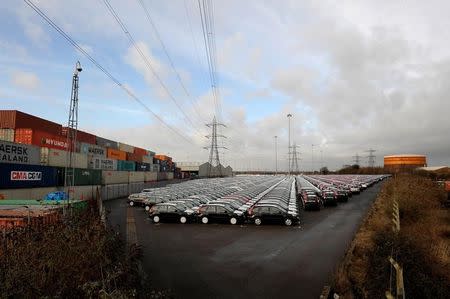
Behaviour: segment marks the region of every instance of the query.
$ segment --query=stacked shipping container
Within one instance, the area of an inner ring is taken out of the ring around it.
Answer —
[[[67,150],[74,150],[75,175],[76,185],[91,184],[113,183],[120,184],[134,182],[157,181],[159,171],[168,171],[173,164],[172,158],[164,155],[156,155],[152,151],[107,139],[82,131],[77,131],[77,140],[76,149],[69,148],[67,141],[68,128],[52,122],[15,110],[0,110],[0,166],[1,174],[0,188],[59,186],[64,183],[64,168],[66,164]],[[160,179],[170,178],[172,174],[159,174]]]

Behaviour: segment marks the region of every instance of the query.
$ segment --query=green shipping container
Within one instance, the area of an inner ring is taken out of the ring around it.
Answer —
[[[117,163],[117,170],[120,171],[135,171],[135,162],[133,161],[118,160]]]
[[[74,183],[75,186],[90,185],[101,185],[102,181],[102,172],[101,170],[91,169],[85,169],[75,168]],[[71,171],[71,168],[66,171]]]

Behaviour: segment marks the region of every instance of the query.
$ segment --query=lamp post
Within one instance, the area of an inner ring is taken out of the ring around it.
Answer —
[[[321,156],[321,168],[325,167],[324,166],[323,161],[323,151],[321,148],[320,152]]]
[[[291,128],[291,122],[292,114],[287,114],[288,122],[288,175],[292,174],[291,173],[291,145],[290,141],[291,133],[290,134]]]
[[[277,152],[277,140],[278,136],[274,136],[275,142],[275,175],[277,175],[278,170],[278,166],[277,163],[278,165],[277,161],[278,163]]]
[[[311,147],[312,145],[312,149],[311,162],[311,166],[312,174],[314,174],[314,146],[316,145],[312,144]]]

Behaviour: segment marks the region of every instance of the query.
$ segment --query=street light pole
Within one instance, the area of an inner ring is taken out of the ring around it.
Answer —
[[[323,151],[321,148],[320,152],[321,156],[321,168],[325,167],[324,166],[323,161]]]
[[[314,174],[314,154],[313,156],[314,152],[314,146],[316,145],[312,144],[311,147],[312,145],[312,151],[311,162],[311,166],[312,174]]]
[[[291,171],[291,145],[290,141],[291,133],[290,134],[291,128],[291,122],[292,114],[287,114],[288,120],[288,174],[290,177]]]
[[[277,140],[278,136],[274,136],[275,142],[275,174],[277,175],[278,170],[277,161],[278,163],[277,152]]]

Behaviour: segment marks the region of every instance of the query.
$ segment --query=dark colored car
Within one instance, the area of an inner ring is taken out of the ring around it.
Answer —
[[[312,209],[319,210],[322,208],[323,204],[323,201],[316,195],[308,194],[306,195],[302,195],[302,200],[303,206],[305,210]]]
[[[150,210],[149,216],[153,221],[154,223],[165,222],[175,222],[186,223],[189,221],[195,220],[194,214],[193,210],[189,209],[183,204],[176,203],[172,203],[168,202],[169,203],[162,203],[154,205]]]
[[[132,194],[128,196],[127,201],[127,203],[131,206],[145,206],[145,202],[148,198],[148,196],[144,193],[135,193],[137,194]]]
[[[324,203],[324,205],[331,205],[336,206],[337,204],[337,195],[332,191],[322,191],[322,199]]]
[[[337,192],[337,197],[338,201],[343,202],[347,202],[348,200],[348,192],[343,189],[338,189]]]
[[[255,205],[249,212],[249,217],[256,225],[260,225],[264,223],[273,224],[278,224],[283,223],[288,226],[290,226],[295,223],[299,222],[299,217],[297,213],[292,213],[285,209],[282,209],[281,207],[269,204],[263,204],[261,205]]]
[[[201,207],[199,210],[199,218],[203,224],[207,224],[211,222],[218,222],[223,223],[228,222],[234,225],[240,222],[244,222],[245,220],[243,213],[235,210],[231,208],[227,205],[219,204],[214,204],[210,203]]]

